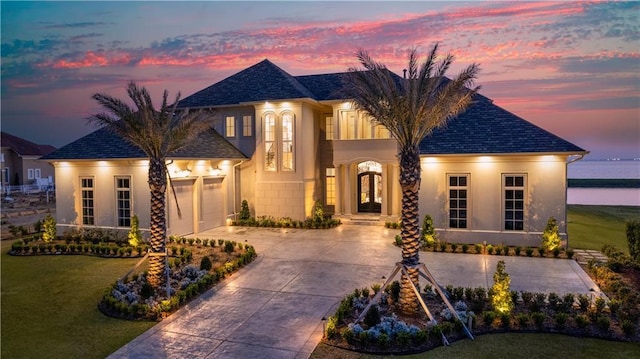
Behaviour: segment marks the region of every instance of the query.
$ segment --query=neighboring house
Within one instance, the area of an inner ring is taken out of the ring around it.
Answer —
[[[397,144],[386,129],[351,108],[350,102],[340,95],[344,73],[292,76],[269,61],[265,60],[179,101],[182,108],[216,108],[215,130],[171,159],[172,177],[181,177],[178,187],[183,218],[177,218],[172,197],[169,193],[168,227],[171,234],[187,234],[224,224],[238,212],[241,200],[248,200],[253,215],[303,219],[310,215],[316,200],[324,204],[326,212],[347,222],[374,222],[397,221],[401,212]],[[566,237],[566,214],[567,162],[585,156],[586,151],[494,105],[490,99],[478,94],[469,110],[426,138],[420,146],[423,170],[420,197],[420,214],[431,214],[442,239],[455,242],[536,245],[549,217],[558,219],[561,234]],[[148,226],[149,192],[146,183],[146,163],[141,152],[99,130],[47,156],[56,168],[58,209],[58,225],[63,226],[127,227],[131,213],[139,214],[141,227]],[[220,184],[208,192],[207,181]],[[210,175],[212,168],[221,173],[215,176]],[[94,215],[89,221],[85,213]]]
[[[1,132],[0,147],[1,147],[0,166],[0,186],[38,185],[42,186],[47,185],[53,185],[54,167],[50,164],[44,161],[40,161],[41,157],[51,153],[57,149],[53,146],[36,144],[5,132]]]

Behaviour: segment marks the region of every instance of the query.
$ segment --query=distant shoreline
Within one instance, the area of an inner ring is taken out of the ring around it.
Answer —
[[[569,178],[568,181],[568,187],[571,188],[640,188],[640,179],[573,179]]]

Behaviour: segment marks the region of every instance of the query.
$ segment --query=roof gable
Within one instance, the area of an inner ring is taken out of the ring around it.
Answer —
[[[244,102],[263,101],[279,99],[314,98],[312,93],[292,76],[271,62],[266,59],[252,66],[189,96],[181,100],[178,106],[182,108],[223,106],[228,105],[236,105]]]
[[[2,147],[6,147],[11,149],[19,155],[22,156],[43,156],[48,154],[56,150],[56,148],[52,146],[48,145],[40,145],[16,136],[9,134],[5,132],[1,132],[1,136],[0,141]]]
[[[420,153],[424,155],[453,154],[488,154],[511,153],[550,153],[585,152],[585,150],[515,115],[496,105],[489,99],[480,95],[475,95],[475,101],[464,113],[449,121],[445,127],[436,129],[429,135],[422,140],[419,146]]]
[[[118,159],[147,158],[144,152],[121,137],[105,128],[101,128],[75,141],[44,157],[45,160],[85,160]],[[186,147],[169,155],[168,158],[235,159],[244,159],[248,158],[214,130],[212,129],[202,133]]]

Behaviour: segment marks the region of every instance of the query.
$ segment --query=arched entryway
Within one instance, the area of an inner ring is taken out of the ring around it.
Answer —
[[[383,191],[382,182],[382,166],[380,163],[373,161],[366,161],[358,164],[358,173],[357,177],[358,193],[358,212],[363,213],[381,213],[382,203],[382,195]]]

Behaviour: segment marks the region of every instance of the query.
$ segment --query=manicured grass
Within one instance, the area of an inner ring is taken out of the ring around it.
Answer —
[[[11,244],[5,240],[2,244],[1,265],[1,358],[103,358],[128,342],[155,324],[151,322],[132,322],[105,317],[96,307],[105,289],[134,266],[138,259],[108,259],[85,256],[53,256],[16,257],[6,254]]]
[[[455,342],[450,347],[439,347],[424,353],[404,356],[393,356],[408,359],[416,359],[427,358],[431,359],[470,358],[489,358],[493,359],[502,358],[514,359],[545,358],[629,358],[636,357],[640,350],[640,343],[617,342],[588,338],[581,338],[551,334],[533,334],[507,333],[478,336],[474,341],[467,339]],[[389,357],[391,356],[365,355],[320,344],[311,355],[312,359],[328,358],[355,359],[369,359]]]
[[[626,239],[625,222],[630,219],[640,219],[640,207],[634,206],[602,206],[568,205],[568,223],[569,247],[576,249],[586,249],[601,250],[604,244],[609,244],[628,254],[628,247]]]

